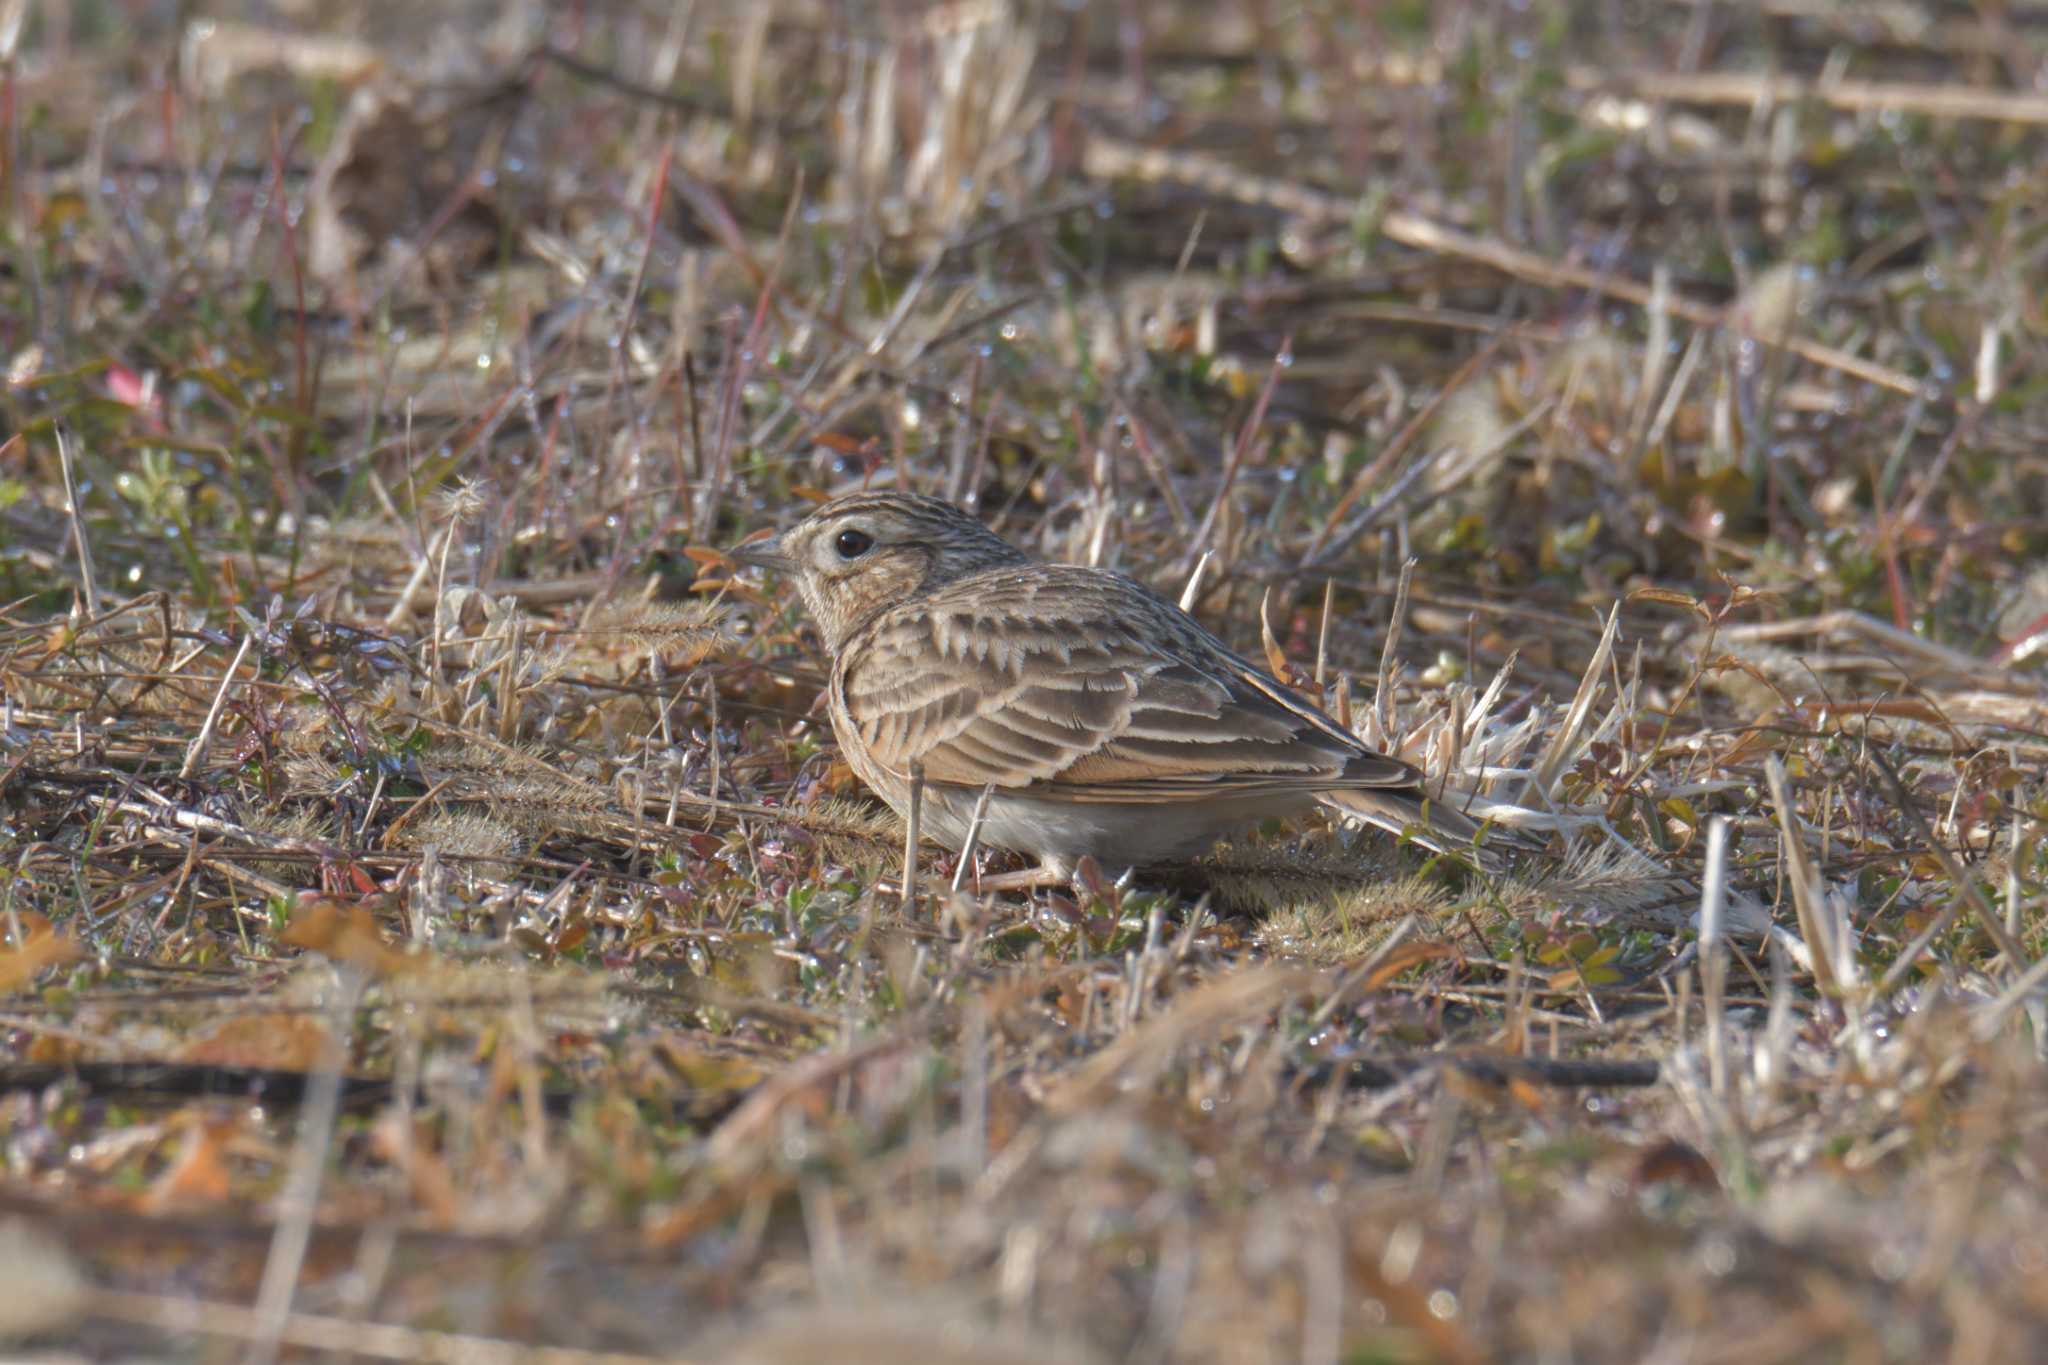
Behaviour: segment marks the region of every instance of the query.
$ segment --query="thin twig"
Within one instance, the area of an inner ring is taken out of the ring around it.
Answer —
[[[1982,929],[2003,954],[2014,973],[2023,975],[2031,969],[2026,953],[1976,886],[1974,878],[1964,869],[1945,845],[1937,840],[1908,793],[1896,769],[1875,748],[1865,748],[1866,756],[1882,775],[1898,810],[1907,821],[1917,840],[1933,854],[1958,892],[1969,905]]]
[[[355,1006],[364,986],[364,978],[352,969],[341,969],[341,980],[330,1015],[328,1044],[312,1079],[308,1102],[300,1117],[299,1134],[280,1201],[280,1218],[274,1232],[252,1315],[254,1326],[248,1358],[254,1365],[264,1365],[276,1359],[292,1315],[292,1303],[310,1240],[311,1228],[338,1112],[343,1068],[347,1058],[346,1040],[352,1029]]]
[[[439,1330],[422,1329],[315,1314],[288,1314],[280,1323],[267,1322],[259,1310],[230,1302],[96,1288],[87,1300],[88,1313],[97,1318],[151,1328],[174,1338],[196,1334],[249,1342],[269,1350],[286,1347],[343,1358],[358,1355],[390,1360],[472,1365],[689,1365],[685,1357],[654,1357],[556,1347],[538,1348],[527,1343]]]
[[[228,694],[237,673],[255,641],[255,634],[245,634],[233,660],[224,674],[199,732],[189,747],[180,770],[180,778],[190,779],[195,773],[206,752],[223,711]]]
[[[61,424],[55,428],[67,508],[79,563],[82,594],[88,619],[100,617],[100,603],[95,574],[78,493],[70,444],[65,428]]]
[[[910,767],[910,786],[905,833],[904,868],[902,887],[902,905],[906,916],[913,915],[917,894],[918,850],[923,800],[925,793],[925,778],[921,763],[913,762]]]
[[[980,833],[994,789],[994,782],[985,783],[971,814],[970,821],[951,883],[950,889],[955,892],[960,890],[966,871],[972,864],[977,850]]]
[[[1673,315],[1700,325],[1721,328],[1728,325],[1729,309],[1677,295],[1658,301],[1652,286],[1605,271],[1550,259],[1496,239],[1482,238],[1409,211],[1393,211],[1374,220],[1378,229],[1389,241],[1434,254],[1476,262],[1507,275],[1553,288],[1577,289],[1647,308],[1657,301]],[[1104,179],[1131,176],[1191,183],[1233,199],[1272,205],[1318,223],[1349,225],[1357,218],[1358,198],[1316,190],[1294,182],[1253,176],[1211,158],[1183,152],[1169,153],[1095,133],[1084,150],[1084,173]],[[1768,347],[1781,347],[1811,362],[1886,389],[1911,395],[1922,391],[1924,384],[1903,372],[1803,337],[1751,338]]]
[[[1715,1096],[1725,1099],[1727,1083],[1725,1006],[1727,962],[1724,952],[1723,927],[1727,887],[1727,848],[1730,820],[1719,814],[1709,822],[1705,871],[1702,878],[1699,965],[1707,1028],[1710,1087]]]

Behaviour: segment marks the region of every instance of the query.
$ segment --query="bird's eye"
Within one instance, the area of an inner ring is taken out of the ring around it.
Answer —
[[[840,532],[834,543],[840,558],[849,560],[857,558],[871,548],[874,542],[871,535],[856,529],[848,529]]]

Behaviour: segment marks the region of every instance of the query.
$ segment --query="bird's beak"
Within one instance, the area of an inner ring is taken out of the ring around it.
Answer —
[[[794,563],[783,550],[780,536],[769,534],[763,537],[750,539],[732,548],[730,557],[746,565],[786,572],[794,568]]]

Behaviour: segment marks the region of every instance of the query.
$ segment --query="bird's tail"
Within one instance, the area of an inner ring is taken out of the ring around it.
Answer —
[[[1510,868],[1513,854],[1521,849],[1522,841],[1496,827],[1483,827],[1447,801],[1429,797],[1415,786],[1332,790],[1319,794],[1322,803],[1341,814],[1356,818],[1397,835],[1406,834],[1433,852],[1476,860],[1482,871],[1498,874]]]

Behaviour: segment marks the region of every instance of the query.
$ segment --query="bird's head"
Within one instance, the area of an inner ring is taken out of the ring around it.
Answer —
[[[861,492],[825,502],[780,535],[741,544],[732,554],[743,562],[777,570],[792,577],[829,650],[833,651],[871,615],[966,575],[999,566],[1029,562],[1027,556],[950,503],[923,496],[892,492]]]

